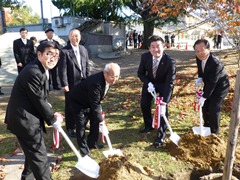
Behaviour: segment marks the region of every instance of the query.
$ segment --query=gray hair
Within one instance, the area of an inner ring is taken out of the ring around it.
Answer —
[[[105,73],[106,72],[109,72],[111,70],[116,69],[114,70],[119,70],[120,73],[120,66],[116,63],[110,62],[112,63],[107,63],[104,68]]]

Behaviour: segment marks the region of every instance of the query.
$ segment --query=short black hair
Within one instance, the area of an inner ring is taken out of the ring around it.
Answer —
[[[29,32],[28,31],[27,29],[23,27],[23,28],[20,29],[19,32],[25,31]]]
[[[51,28],[48,29],[44,32],[47,33],[51,31],[52,32],[53,32],[55,31]]]
[[[195,46],[201,43],[205,43],[204,44],[208,50],[209,48],[210,50],[210,44],[208,40],[204,39],[199,39],[194,43],[193,48],[195,51]]]
[[[49,41],[45,41],[41,43],[40,44],[37,48],[37,53],[38,51],[42,53],[44,52],[46,48],[53,47],[51,48],[58,49],[60,51],[61,50],[60,45],[59,45],[56,43]]]
[[[153,35],[149,37],[148,40],[148,47],[150,47],[151,43],[157,41],[161,41],[164,46],[164,41],[160,36],[156,35]]]
[[[37,38],[34,36],[33,36],[29,38],[31,39],[29,40],[33,40],[31,41],[36,40],[37,42]]]

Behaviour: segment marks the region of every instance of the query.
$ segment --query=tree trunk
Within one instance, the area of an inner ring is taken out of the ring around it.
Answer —
[[[144,26],[143,39],[143,43],[142,48],[144,49],[148,49],[148,38],[153,35],[154,29],[154,21],[150,21],[144,20],[144,24],[143,22]]]

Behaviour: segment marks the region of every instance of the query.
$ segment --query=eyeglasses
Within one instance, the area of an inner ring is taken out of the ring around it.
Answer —
[[[57,58],[59,58],[59,54],[58,53],[54,53],[50,51],[46,52],[46,55],[50,57],[51,58],[59,59]]]
[[[110,75],[109,72],[106,72],[108,76],[112,79],[119,79],[121,77],[119,75],[113,76]]]

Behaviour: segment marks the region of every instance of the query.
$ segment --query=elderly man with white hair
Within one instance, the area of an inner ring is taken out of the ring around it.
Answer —
[[[99,145],[97,141],[98,141],[99,137],[99,123],[103,123],[101,101],[105,96],[108,90],[110,85],[114,84],[120,77],[120,66],[115,63],[109,63],[105,65],[104,70],[100,72],[90,76],[85,80],[75,86],[70,93],[70,98],[73,115],[74,119],[76,123],[76,135],[78,144],[80,149],[80,153],[84,156],[89,154],[89,149],[98,148],[103,148],[103,145]],[[90,132],[86,141],[85,137],[85,126],[89,118],[90,122]]]

